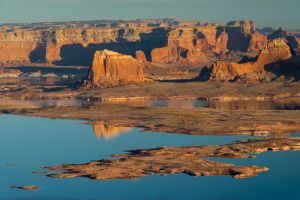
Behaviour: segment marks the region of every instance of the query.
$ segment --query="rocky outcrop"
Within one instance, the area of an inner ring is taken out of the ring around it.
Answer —
[[[226,145],[204,146],[172,147],[163,147],[152,149],[142,149],[132,150],[125,154],[114,155],[112,159],[103,159],[81,164],[65,164],[46,167],[50,171],[46,176],[56,178],[66,178],[83,177],[100,181],[118,179],[134,179],[155,174],[163,175],[174,174],[178,174],[182,173],[193,176],[206,176],[229,175],[235,178],[248,178],[256,176],[260,173],[270,170],[262,166],[240,166],[209,160],[209,158],[229,158],[234,159],[255,158],[254,154],[257,154],[270,151],[274,152],[285,151],[300,151],[300,146],[299,139],[291,138],[268,138],[266,139],[248,140]]]
[[[292,47],[294,51],[299,51],[300,49],[300,40],[295,34],[291,33],[288,32],[283,30],[280,27],[279,29],[275,31],[267,37],[270,39],[276,39],[281,38],[285,39],[288,44]]]
[[[276,39],[268,42],[263,48],[260,52],[255,62],[237,63],[220,61],[213,63],[210,69],[210,73],[209,80],[226,81],[234,81],[240,79],[244,79],[250,81],[271,80],[280,74],[275,73],[283,70],[281,69],[285,66],[284,62],[285,62],[292,58],[292,54],[290,48],[290,46],[286,43],[284,39]]]
[[[248,37],[250,37],[248,47],[247,52],[258,52],[267,44],[268,40],[266,35],[263,35],[258,32],[254,32],[253,34]]]
[[[139,50],[135,52],[135,58],[144,64],[148,61],[147,60],[146,56],[144,52],[140,50]]]
[[[129,84],[135,84],[144,82],[145,79],[144,74],[144,67],[142,63],[138,60],[130,56],[107,50],[101,51],[96,51],[90,72],[88,80],[89,84],[93,86],[102,87],[110,87]]]

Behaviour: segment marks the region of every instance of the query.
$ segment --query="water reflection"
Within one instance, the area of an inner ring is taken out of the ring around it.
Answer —
[[[255,110],[300,110],[300,99],[288,100],[250,100],[228,101],[224,101],[214,100],[210,101],[206,100],[187,100],[177,99],[175,100],[146,100],[122,102],[125,103],[142,106],[155,107],[181,108],[191,109],[192,108],[204,107],[208,108],[224,110],[242,110],[246,111]],[[16,100],[8,99],[2,98],[4,99],[0,99],[0,107],[6,107],[10,106],[31,108],[32,107],[39,107],[44,108],[48,107],[71,106],[96,106],[103,103],[99,101],[75,99],[51,100]],[[114,104],[113,102],[110,103]]]
[[[299,110],[300,108],[300,101],[294,100],[268,100],[262,101],[252,100],[248,100],[246,101],[209,101],[208,103],[208,107],[215,109],[230,110]]]
[[[300,99],[295,99],[293,100],[242,100],[228,101],[210,100],[212,101],[206,100],[149,100],[145,101],[145,106],[158,107],[181,108],[187,108],[206,107],[214,109],[229,110],[300,110]]]
[[[85,163],[94,160],[112,158],[108,155],[124,153],[125,150],[146,148],[147,149],[168,146],[177,147],[199,145],[218,145],[231,143],[237,140],[244,140],[254,138],[243,136],[203,136],[161,133],[146,133],[134,128],[128,133],[119,135],[113,139],[107,140],[103,138],[95,139],[93,127],[89,125],[83,125],[82,121],[72,120],[58,120],[42,118],[4,115],[0,115],[1,132],[0,137],[0,175],[1,179],[0,184],[1,192],[0,199],[120,199],[124,200],[141,199],[215,199],[243,199],[248,200],[257,199],[261,200],[270,199],[274,200],[291,199],[299,199],[298,187],[300,178],[299,170],[300,166],[299,158],[300,152],[282,152],[261,154],[255,159],[235,159],[234,161],[244,162],[240,165],[250,165],[265,166],[273,169],[255,178],[239,180],[221,176],[211,177],[194,177],[183,175],[172,175],[163,177],[158,175],[150,176],[137,180],[90,181],[86,179],[58,179],[48,178],[43,174],[31,173],[41,170],[38,166],[50,166],[65,163]],[[22,191],[11,189],[11,185],[35,185],[40,186],[40,190],[34,191]],[[107,131],[112,129],[102,127],[113,127],[109,125],[102,125],[106,122],[99,122],[101,135],[102,128]],[[13,167],[8,167],[4,165],[12,163]]]
[[[44,108],[51,107],[70,106],[82,106],[87,104],[84,101],[75,99],[54,100],[17,100],[7,99],[3,98],[5,99],[0,99],[0,107],[13,107],[32,108]]]
[[[107,123],[102,121],[96,121],[98,122],[93,122],[92,124],[94,132],[97,138],[111,139],[116,137],[121,134],[124,133],[132,131],[132,128],[126,127],[120,127],[110,124]]]

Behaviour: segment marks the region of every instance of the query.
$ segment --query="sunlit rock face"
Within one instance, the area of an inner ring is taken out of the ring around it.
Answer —
[[[132,129],[133,128],[123,127],[118,127],[114,125],[108,124],[102,121],[96,121],[98,122],[93,122],[92,124],[94,132],[97,138],[111,139],[116,137],[121,134],[126,132],[130,132]]]
[[[218,28],[215,24],[210,24],[205,26],[195,27],[173,28],[168,34],[167,42],[167,46],[160,48],[154,49],[151,53],[151,59],[153,62],[164,63],[172,63],[176,62],[181,64],[194,65],[207,62],[207,58],[215,53],[221,54],[227,52],[227,35],[224,31],[218,34]]]
[[[253,62],[239,63],[220,61],[213,63],[211,67],[210,80],[227,81],[232,81],[243,78],[243,79],[252,81],[265,80],[270,80],[276,77],[276,73],[281,71],[281,70],[285,65],[283,62],[287,61],[292,58],[292,55],[290,47],[284,39],[276,39],[270,41],[263,47],[258,56],[256,61]]]
[[[111,51],[107,50],[101,51],[96,51],[90,72],[88,80],[92,86],[103,87],[112,87],[122,85],[143,83],[145,81],[144,72],[144,66],[142,62],[136,59],[129,55],[126,55]]]
[[[44,63],[57,65],[86,66],[90,66],[92,62],[95,51],[100,50],[107,49],[129,55],[135,56],[135,52],[144,52],[145,56],[148,61],[163,63],[177,63],[189,65],[198,65],[207,62],[208,58],[215,55],[224,54],[229,51],[258,52],[266,41],[264,36],[255,31],[255,27],[254,23],[249,21],[231,22],[224,26],[219,26],[212,23],[202,23],[195,21],[171,20],[172,19],[165,20],[160,20],[113,21],[107,21],[79,23],[39,24],[6,27],[0,25],[0,66],[11,65],[22,65],[34,63]]]
[[[279,29],[275,31],[270,35],[269,36],[268,38],[271,39],[276,39],[280,38],[285,39],[288,44],[289,44],[294,51],[299,51],[300,49],[300,40],[294,33],[290,33],[281,29],[280,27]]]
[[[140,61],[144,64],[148,61],[147,60],[146,56],[144,52],[140,50],[139,50],[135,52],[135,58]]]

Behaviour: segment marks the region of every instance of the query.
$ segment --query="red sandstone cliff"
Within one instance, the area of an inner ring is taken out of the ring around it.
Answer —
[[[279,63],[289,60],[292,56],[290,46],[286,43],[284,39],[276,39],[268,42],[263,48],[260,52],[256,61],[254,62],[240,63],[236,63],[221,61],[215,62],[211,67],[210,80],[225,81],[233,81],[239,79],[243,79],[252,81],[265,80],[270,80],[276,76],[274,73],[276,73],[276,71],[280,71],[283,65]]]
[[[90,72],[88,80],[92,86],[103,87],[109,87],[122,85],[131,84],[141,83],[145,81],[144,72],[144,67],[142,63],[136,59],[128,55],[124,55],[119,53],[107,50],[101,51],[96,51]]]
[[[253,21],[238,21],[230,22],[224,26],[218,26],[215,24],[204,24],[197,21],[189,21],[166,19],[161,20],[141,20],[119,21],[106,20],[100,21],[81,23],[75,23],[41,24],[14,26],[0,26],[0,66],[11,65],[22,65],[34,63],[45,63],[59,65],[88,66],[91,65],[95,51],[104,49],[108,49],[125,54],[136,56],[140,60],[145,62],[146,60],[161,63],[179,63],[185,65],[200,65],[209,61],[219,55],[226,55],[227,52],[250,52],[257,54],[267,42],[267,36],[261,34],[256,31]],[[300,40],[295,36],[285,34],[285,38],[294,49],[299,49],[300,45]],[[137,50],[139,55],[134,55]],[[145,56],[140,53],[143,52]]]
[[[219,54],[223,54],[227,52],[230,45],[229,37],[230,31],[233,25],[228,25],[225,27],[216,26],[215,24],[205,24],[195,21],[186,21],[165,19],[165,20],[108,21],[103,21],[93,24],[68,23],[64,24],[44,24],[28,26],[14,26],[10,27],[2,26],[0,30],[0,65],[19,65],[39,62],[44,63],[51,63],[59,65],[90,65],[95,51],[103,49],[109,49],[127,54],[134,55],[136,51],[141,50],[145,53],[146,57],[150,59],[150,53],[153,61],[165,63],[172,62],[176,62],[193,65],[207,61],[207,58],[215,53]],[[234,24],[234,27],[239,31],[251,32],[254,27],[248,27],[247,23],[240,22],[240,25]],[[258,39],[253,39],[250,49],[260,48]]]
[[[213,55],[213,53],[217,53],[221,54],[227,52],[227,34],[223,31],[218,37],[217,32],[217,27],[211,24],[201,27],[189,27],[172,29],[168,34],[167,39],[167,45],[162,48],[158,48],[154,49],[151,53],[151,59],[153,62],[164,63],[173,63],[175,62],[183,64],[192,65],[196,65],[199,63],[204,63],[208,61],[208,57]]]

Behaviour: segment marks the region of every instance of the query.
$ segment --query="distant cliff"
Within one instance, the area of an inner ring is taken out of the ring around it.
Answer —
[[[111,21],[102,21],[58,23],[52,23],[21,25],[4,25],[0,27],[0,65],[24,65],[34,63],[45,63],[59,65],[90,66],[94,55],[95,51],[106,49],[134,56],[136,51],[143,52],[149,61],[164,63],[178,63],[190,65],[196,65],[200,63],[206,62],[209,57],[217,55],[223,55],[230,51],[253,52],[259,52],[267,41],[267,37],[257,32],[254,23],[250,21],[245,21],[231,22],[224,26],[218,26],[215,24],[208,24],[195,21],[187,21],[167,19],[160,20]]]

